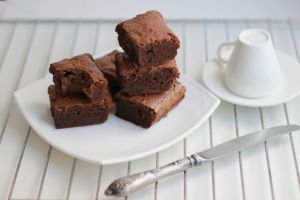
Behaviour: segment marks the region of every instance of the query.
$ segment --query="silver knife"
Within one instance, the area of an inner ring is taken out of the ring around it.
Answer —
[[[214,147],[198,153],[193,154],[190,156],[176,161],[157,169],[150,170],[117,179],[111,183],[105,191],[106,196],[125,196],[159,180],[164,178],[181,172],[190,168],[198,166],[204,162],[210,162],[225,156],[229,154],[237,152],[262,142],[285,133],[290,133],[300,129],[299,125],[284,125],[266,129],[248,134],[221,144]]]

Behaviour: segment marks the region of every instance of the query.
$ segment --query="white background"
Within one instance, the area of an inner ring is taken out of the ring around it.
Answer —
[[[225,18],[232,19],[238,19],[242,18],[253,19],[264,18],[280,19],[285,18],[300,19],[300,0],[214,0],[185,0],[187,1],[179,0],[127,0],[111,0],[107,1],[101,0],[8,0],[0,3],[0,11],[2,18],[47,18],[91,18],[114,19],[127,18],[144,11],[152,9],[160,10],[166,18],[179,19],[221,19]]]

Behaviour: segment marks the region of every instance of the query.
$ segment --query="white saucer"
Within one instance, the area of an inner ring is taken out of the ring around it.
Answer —
[[[221,101],[213,95],[206,89],[194,81],[182,75],[179,80],[186,88],[185,98],[173,109],[168,113],[167,117],[162,119],[151,127],[147,129],[142,128],[119,118],[110,113],[109,120],[102,124],[71,128],[59,129],[55,129],[50,111],[50,105],[47,90],[48,86],[52,83],[52,77],[49,76],[15,92],[16,101],[25,118],[38,135],[42,137],[44,140],[58,149],[74,157],[87,161],[100,164],[110,164],[137,159],[160,151],[174,144],[190,134],[205,121],[215,110]]]
[[[281,66],[283,79],[282,87],[277,90],[277,92],[269,96],[261,98],[247,98],[239,96],[229,91],[225,85],[223,77],[223,67],[220,63],[215,60],[212,60],[205,64],[203,72],[203,81],[207,88],[211,91],[222,100],[238,105],[246,106],[251,107],[263,107],[277,105],[286,102],[300,94],[300,65],[297,60],[283,53],[276,51],[277,56]]]

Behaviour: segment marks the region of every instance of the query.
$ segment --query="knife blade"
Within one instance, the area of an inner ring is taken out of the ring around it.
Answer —
[[[300,127],[297,125],[285,125],[283,126],[279,126],[266,129],[259,131],[254,132],[231,140],[227,142],[223,143],[212,148],[198,153],[199,156],[207,161],[211,161],[222,157],[228,154],[233,153],[252,146],[268,139],[271,138],[279,136],[283,133],[287,133],[295,131],[299,129]]]
[[[142,188],[163,178],[170,176],[188,169],[194,167],[198,166],[204,162],[210,162],[230,154],[237,152],[255,145],[265,141],[272,138],[279,136],[285,133],[290,133],[300,129],[300,126],[292,124],[293,125],[288,125],[278,126],[254,132],[231,140],[211,148],[198,153],[193,154],[190,156],[176,161],[157,169],[150,170],[117,179],[111,183],[105,191],[106,196],[125,196]]]

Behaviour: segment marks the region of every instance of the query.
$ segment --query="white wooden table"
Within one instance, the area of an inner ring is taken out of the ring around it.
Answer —
[[[114,165],[100,166],[84,162],[71,157],[48,145],[30,127],[21,114],[13,98],[13,92],[47,75],[49,63],[76,54],[87,52],[94,54],[101,54],[118,45],[114,31],[116,21],[100,21],[96,20],[80,21],[73,20],[67,21],[28,21],[2,20],[0,24],[0,164],[0,199],[116,199],[104,196],[103,192],[110,182],[118,177],[163,165],[189,154],[209,148],[215,145],[245,134],[249,132],[276,125],[291,123],[300,124],[300,97],[281,105],[267,108],[249,108],[237,106],[223,102],[209,120],[185,140],[157,154],[138,160]],[[218,200],[253,199],[272,199],[293,200],[300,199],[300,181],[299,177],[300,153],[300,133],[294,133],[260,145],[225,158],[158,182],[128,197],[128,199],[159,200],[183,200],[214,199]],[[292,21],[243,20],[231,21],[209,21],[195,20],[193,21],[168,21],[169,25],[180,37],[182,45],[178,55],[178,64],[182,72],[201,83],[201,70],[204,63],[209,59],[215,56],[217,46],[222,42],[235,39],[240,31],[248,27],[262,28],[270,31],[276,48],[300,60],[300,23]],[[195,109],[201,105],[195,105]]]

